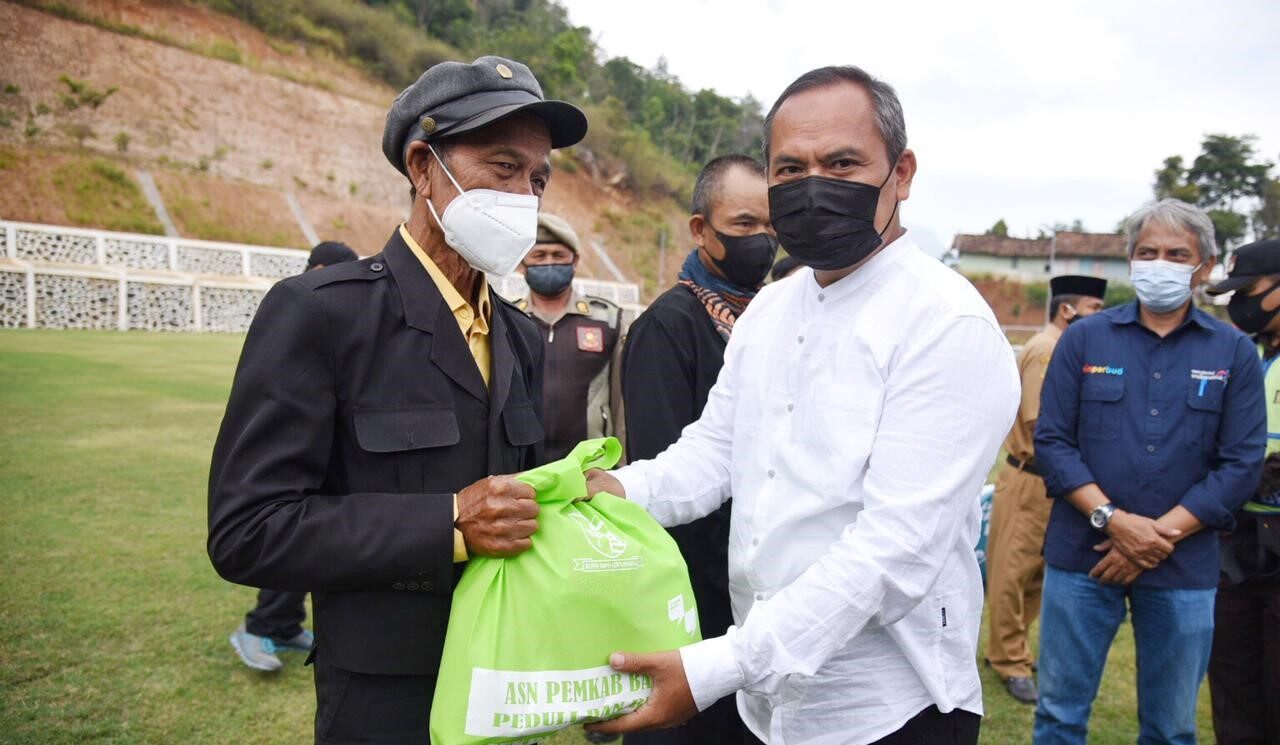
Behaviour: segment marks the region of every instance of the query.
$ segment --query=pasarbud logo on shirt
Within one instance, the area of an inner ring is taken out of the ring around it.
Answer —
[[[1083,374],[1096,374],[1115,375],[1119,376],[1124,374],[1124,367],[1113,367],[1105,365],[1095,365],[1085,364],[1083,367]]]

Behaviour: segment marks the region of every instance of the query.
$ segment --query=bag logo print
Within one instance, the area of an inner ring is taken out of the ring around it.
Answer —
[[[597,520],[593,522],[586,516],[580,513],[575,512],[570,514],[571,519],[578,523],[589,544],[598,552],[607,558],[617,558],[625,552],[627,547],[627,543],[611,531],[605,529],[603,520]]]
[[[606,528],[603,520],[593,520],[581,513],[573,512],[568,516],[579,525],[588,544],[605,559],[585,558],[573,559],[574,571],[587,572],[620,571],[634,570],[643,567],[643,556],[622,557],[628,547],[628,543],[612,531]]]

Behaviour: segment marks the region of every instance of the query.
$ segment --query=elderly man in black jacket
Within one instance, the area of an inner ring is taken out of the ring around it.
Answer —
[[[538,513],[532,489],[504,475],[539,465],[543,433],[538,414],[543,349],[532,321],[489,289],[484,273],[508,273],[533,244],[538,204],[550,174],[549,151],[578,142],[586,132],[586,116],[570,104],[546,100],[528,67],[499,57],[483,57],[470,64],[448,62],[434,66],[397,98],[388,115],[382,150],[412,184],[413,210],[377,256],[284,280],[267,293],[248,334],[211,464],[208,549],[215,568],[227,579],[253,586],[313,592],[316,633],[317,743],[428,742],[429,716],[454,583],[468,555],[511,555],[529,548]]]

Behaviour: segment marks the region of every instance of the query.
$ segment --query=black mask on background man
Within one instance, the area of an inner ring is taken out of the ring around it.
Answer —
[[[1270,310],[1262,308],[1263,300],[1271,294],[1276,288],[1272,289],[1254,296],[1246,296],[1243,292],[1237,291],[1232,295],[1228,305],[1228,314],[1234,324],[1244,332],[1251,335],[1261,333],[1278,313],[1280,315],[1280,306]]]
[[[525,279],[528,286],[534,293],[547,297],[552,297],[558,295],[570,286],[575,273],[575,268],[572,263],[557,264],[525,265]]]
[[[767,233],[761,233],[745,236],[729,236],[713,230],[714,234],[725,250],[725,257],[721,259],[711,258],[712,261],[732,284],[743,289],[754,290],[761,285],[772,267],[778,246],[778,240]]]
[[[880,186],[820,176],[810,176],[794,181],[769,187],[770,218],[779,241],[788,253],[804,264],[816,270],[838,270],[854,265],[866,258],[882,244],[882,232],[875,229],[874,220],[880,192],[892,174],[892,169]]]

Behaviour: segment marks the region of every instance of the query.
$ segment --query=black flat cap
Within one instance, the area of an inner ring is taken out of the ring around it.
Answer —
[[[1244,245],[1237,249],[1230,260],[1228,277],[1205,291],[1211,295],[1219,295],[1245,287],[1261,277],[1280,273],[1280,239],[1267,239]]]
[[[333,241],[327,241],[317,244],[311,251],[307,264],[308,269],[318,266],[328,266],[349,261],[354,261],[359,258],[355,251],[344,243]]]
[[[384,155],[401,173],[406,175],[405,154],[410,143],[421,140],[434,141],[480,128],[521,111],[527,111],[540,117],[547,124],[553,148],[567,147],[580,142],[587,130],[587,119],[582,111],[570,103],[545,99],[540,85],[528,67],[522,63],[496,56],[483,56],[468,64],[450,61],[434,65],[398,95],[387,115],[382,144]]]
[[[1105,298],[1107,280],[1102,278],[1080,275],[1062,275],[1050,278],[1050,296],[1077,295],[1099,298]]]

